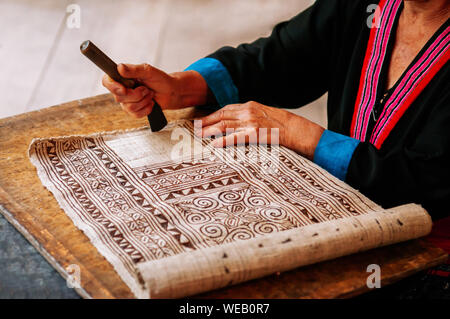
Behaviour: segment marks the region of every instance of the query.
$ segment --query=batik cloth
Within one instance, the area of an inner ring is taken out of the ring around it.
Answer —
[[[114,267],[124,281],[138,297],[178,297],[216,288],[304,264],[393,242],[423,235],[429,231],[430,217],[420,208],[417,215],[421,221],[409,222],[409,217],[394,217],[399,220],[384,219],[381,207],[316,165],[284,147],[261,145],[252,145],[218,149],[209,146],[210,139],[200,139],[193,134],[192,122],[183,121],[171,124],[160,132],[153,133],[148,128],[100,134],[34,140],[30,148],[30,157],[43,183],[53,194],[64,211]],[[275,247],[282,242],[287,250]],[[258,256],[260,251],[273,255]],[[378,234],[369,229],[381,228]],[[153,263],[167,260],[167,264]],[[206,259],[201,265],[195,263]],[[408,231],[410,224],[415,229]]]

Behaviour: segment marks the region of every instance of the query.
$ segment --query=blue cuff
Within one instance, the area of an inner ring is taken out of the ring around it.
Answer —
[[[315,150],[314,157],[314,162],[341,180],[345,180],[349,164],[354,152],[360,141],[356,139],[343,135],[327,130],[325,130]]]
[[[217,101],[221,107],[229,104],[238,103],[239,99],[238,91],[228,71],[221,62],[213,58],[204,58],[195,62],[185,69],[185,71],[192,70],[199,72],[204,79],[216,98]]]

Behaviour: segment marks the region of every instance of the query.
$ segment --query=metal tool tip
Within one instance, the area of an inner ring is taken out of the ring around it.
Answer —
[[[90,42],[91,41],[87,40],[83,42],[80,46],[80,50],[84,50],[89,46]]]

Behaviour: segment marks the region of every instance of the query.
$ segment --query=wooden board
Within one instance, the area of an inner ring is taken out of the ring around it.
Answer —
[[[103,256],[98,252],[83,233],[77,229],[61,209],[52,195],[44,188],[27,156],[28,146],[33,138],[82,134],[143,126],[147,124],[145,119],[136,120],[126,116],[114,102],[110,95],[100,95],[0,120],[0,211],[43,255],[63,276],[67,276],[65,269],[72,264],[78,264],[81,270],[82,288],[77,290],[83,297],[104,298],[129,298],[133,297],[130,291]],[[409,242],[391,246],[306,267],[277,276],[273,276],[202,295],[202,297],[226,298],[230,297],[249,298],[269,297],[274,298],[327,298],[353,296],[366,291],[367,265],[375,263],[381,265],[382,285],[386,285],[419,271],[446,261],[447,253],[422,240],[415,240]],[[180,111],[167,112],[168,119],[189,118],[197,114],[193,108]]]

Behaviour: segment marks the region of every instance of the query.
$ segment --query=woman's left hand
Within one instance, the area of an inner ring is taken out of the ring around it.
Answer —
[[[200,119],[202,122],[202,131],[195,134],[204,137],[217,137],[211,144],[216,147],[221,147],[243,143],[256,143],[269,144],[278,143],[295,151],[312,160],[314,156],[314,151],[324,130],[321,126],[302,117],[294,114],[285,110],[264,105],[256,102],[251,101],[243,104],[230,104],[211,114]],[[272,129],[278,129],[278,139],[271,140],[276,132]]]

